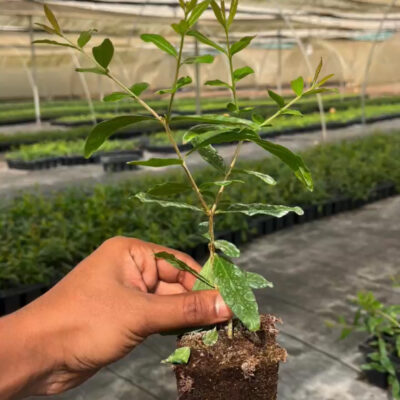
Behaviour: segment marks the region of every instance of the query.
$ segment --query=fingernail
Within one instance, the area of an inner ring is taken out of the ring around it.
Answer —
[[[217,316],[221,318],[222,319],[227,319],[231,317],[231,312],[221,296],[222,295],[219,295],[216,297],[215,308]]]

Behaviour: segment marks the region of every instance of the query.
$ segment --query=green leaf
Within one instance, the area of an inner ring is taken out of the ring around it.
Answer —
[[[211,86],[222,87],[231,88],[231,86],[229,84],[218,79],[214,79],[216,80],[209,80],[204,83],[206,85]]]
[[[200,273],[200,275],[209,283],[204,283],[201,279],[197,279],[192,289],[194,291],[204,290],[208,290],[210,289],[209,284],[210,282],[214,287],[214,280],[213,267],[211,263],[211,259],[208,259],[206,263],[204,265]]]
[[[219,45],[215,42],[205,36],[201,33],[197,31],[193,30],[190,31],[186,33],[188,34],[186,35],[195,37],[196,39],[202,43],[214,48],[215,49],[222,53],[226,53],[225,49]]]
[[[176,23],[171,24],[171,26],[175,32],[179,35],[183,35],[187,32],[188,28],[188,25],[186,21],[185,20],[181,20],[178,24]]]
[[[104,102],[112,102],[119,101],[128,97],[130,96],[126,93],[122,92],[115,92],[105,96],[103,99]]]
[[[67,43],[61,43],[53,40],[43,39],[41,40],[36,40],[31,43],[36,44],[45,44],[61,46],[76,49],[76,47]]]
[[[174,267],[182,271],[184,271],[188,272],[193,275],[203,283],[209,286],[209,288],[213,289],[214,287],[211,282],[210,282],[204,277],[199,273],[182,261],[174,256],[173,254],[166,252],[157,252],[159,253],[155,253],[155,257],[159,259],[162,259],[166,261]]]
[[[257,112],[253,112],[252,115],[252,119],[255,123],[260,125],[264,123],[265,119],[261,114]]]
[[[384,367],[377,363],[373,362],[370,363],[361,365],[361,367],[360,368],[365,371],[370,370],[375,370],[379,372],[385,373],[386,371]]]
[[[155,34],[143,34],[142,33],[141,38],[144,42],[148,42],[152,43],[158,47],[160,49],[168,54],[177,58],[178,55],[176,50],[172,44],[163,37],[161,35]]]
[[[145,82],[140,82],[133,85],[129,88],[135,95],[139,97],[142,93],[143,92],[149,87],[149,84]]]
[[[336,93],[339,91],[335,88],[319,88],[317,89],[312,89],[305,92],[304,95],[309,95],[325,93]]]
[[[85,144],[85,157],[88,158],[114,133],[118,130],[132,124],[143,121],[148,120],[152,120],[152,117],[135,115],[126,115],[124,116],[119,116],[109,120],[102,122],[95,126],[89,134]]]
[[[175,122],[180,122],[178,121],[186,122],[190,122],[204,124],[209,124],[233,126],[239,127],[240,126],[244,127],[248,127],[252,129],[258,129],[258,126],[252,122],[248,120],[240,118],[230,116],[218,115],[212,115],[200,116],[192,115],[194,116],[188,115],[184,115],[180,116],[174,116],[171,120]]]
[[[224,240],[217,240],[213,243],[217,249],[222,251],[226,256],[235,258],[240,257],[240,250],[232,243],[228,241]]]
[[[254,142],[264,149],[280,159],[282,161],[292,170],[297,178],[305,185],[308,190],[313,191],[313,183],[310,171],[305,164],[302,158],[285,147],[268,141],[256,138],[258,139],[252,140]]]
[[[193,26],[208,7],[210,3],[210,0],[206,0],[202,2],[197,4],[194,8],[189,17],[187,20],[188,26],[189,28]]]
[[[221,9],[218,5],[215,0],[211,0],[211,3],[210,3],[214,13],[219,23],[220,23],[224,28],[226,23],[225,18]]]
[[[292,207],[281,205],[272,205],[259,203],[247,204],[240,203],[236,203],[231,205],[227,210],[218,210],[217,213],[241,213],[250,216],[252,216],[260,214],[272,216],[280,218],[286,215],[290,212],[294,212],[298,215],[302,215],[304,214],[303,210],[299,207]]]
[[[225,187],[235,183],[239,183],[244,184],[245,182],[241,180],[225,180],[221,181],[216,181],[211,183],[214,185],[216,185],[221,187]]]
[[[183,62],[183,64],[209,64],[213,63],[214,59],[214,56],[210,55],[204,55],[202,56],[198,56],[190,57],[186,58]]]
[[[186,192],[192,190],[191,186],[185,183],[175,182],[168,182],[164,183],[158,184],[153,187],[146,192],[149,194],[155,196],[163,196],[174,195]]]
[[[190,347],[182,347],[177,349],[168,357],[168,358],[160,362],[163,362],[161,363],[181,364],[187,364],[190,358],[191,351]]]
[[[224,159],[218,154],[217,150],[216,150],[210,145],[203,147],[200,149],[198,149],[198,151],[203,160],[207,162],[218,171],[219,171],[223,173],[226,171],[226,167]]]
[[[334,74],[330,74],[326,76],[319,81],[317,85],[318,87],[322,86],[329,80],[333,77],[334,77]]]
[[[256,171],[241,169],[235,169],[235,172],[241,173],[254,176],[261,180],[270,185],[276,185],[276,180],[270,176],[266,174]]]
[[[249,285],[252,289],[272,288],[274,287],[273,283],[264,278],[262,275],[255,273],[246,271],[246,278]]]
[[[80,35],[77,41],[77,43],[80,48],[84,48],[85,45],[91,40],[92,36],[93,33],[98,31],[95,29],[90,29],[92,30],[85,31],[80,33]]]
[[[152,203],[157,204],[163,207],[171,207],[184,209],[188,209],[199,212],[203,211],[199,208],[189,204],[185,203],[162,200],[149,196],[145,193],[142,192],[137,194],[134,197],[144,203]]]
[[[232,127],[220,124],[214,125],[216,124],[197,124],[199,125],[192,126],[184,135],[183,139],[185,143],[192,142],[195,144],[202,139],[203,135],[212,133],[217,131],[221,133],[224,131],[231,131]]]
[[[229,112],[233,113],[238,111],[236,105],[233,103],[231,102],[227,104],[227,108]]]
[[[182,160],[181,160],[177,158],[150,158],[150,159],[143,161],[132,161],[127,163],[130,165],[135,165],[151,167],[164,167],[174,165],[182,165]]]
[[[204,135],[204,139],[198,143],[186,154],[187,156],[200,149],[211,144],[229,143],[247,140],[252,141],[257,135],[253,132],[245,130],[240,130],[236,129],[231,131],[221,133],[217,132],[213,133],[209,135]]]
[[[191,77],[187,76],[179,78],[176,84],[176,90],[177,90],[184,86],[188,85],[192,83],[192,81]]]
[[[213,329],[206,332],[203,337],[203,343],[207,346],[212,346],[216,344],[218,340],[219,337],[218,332],[216,327],[213,328]]]
[[[231,55],[233,55],[239,52],[247,47],[255,37],[256,36],[245,36],[238,41],[232,44],[230,48]]]
[[[400,381],[394,376],[389,376],[388,381],[388,382],[391,387],[392,396],[394,400],[400,400]]]
[[[231,2],[229,16],[228,15],[227,27],[229,28],[233,22],[237,11],[239,0],[232,0]]]
[[[236,266],[225,259],[216,255],[214,257],[214,270],[215,282],[224,300],[233,312],[250,331],[256,331],[260,329],[260,318],[258,310],[258,306],[254,295],[247,281],[246,274]]]
[[[318,82],[317,87],[325,85],[326,81],[327,82],[335,76],[335,74],[330,74],[324,77]]]
[[[292,89],[294,92],[298,97],[302,95],[303,94],[304,86],[304,80],[301,76],[291,82],[291,85]]]
[[[174,88],[169,88],[171,89],[166,89],[158,90],[156,93],[161,95],[166,94],[171,94],[176,92],[176,89]]]
[[[106,71],[103,69],[96,67],[92,68],[76,68],[75,71],[83,73],[93,73],[102,75],[106,75]]]
[[[323,61],[322,56],[320,60],[320,61],[316,69],[315,73],[311,86],[313,87],[317,82],[323,65]]]
[[[200,155],[203,159],[217,170],[223,173],[225,173],[226,169],[226,166],[224,160],[218,153],[216,149],[210,145],[198,149],[198,151]]]
[[[283,97],[271,90],[268,90],[268,93],[270,97],[279,107],[279,108],[283,108],[285,105],[285,101]]]
[[[236,69],[233,73],[233,77],[235,81],[238,81],[244,78],[249,75],[254,73],[254,71],[251,67],[247,66],[244,67]]]
[[[103,68],[107,69],[113,57],[114,53],[114,47],[110,39],[104,39],[104,40],[99,46],[95,47],[93,47],[92,52],[95,59]]]
[[[57,34],[57,32],[52,28],[44,24],[39,23],[35,23],[35,25],[39,26],[41,28],[47,32],[47,33],[52,34]]]
[[[193,10],[196,5],[198,0],[191,0],[187,2],[186,6],[186,10],[189,14],[190,13],[192,9]]]
[[[47,18],[50,23],[54,29],[57,34],[61,35],[61,29],[57,20],[54,14],[50,8],[45,4],[44,5],[44,11]]]
[[[283,115],[289,115],[301,117],[305,116],[300,112],[300,111],[292,109],[288,109],[284,111],[280,114]]]

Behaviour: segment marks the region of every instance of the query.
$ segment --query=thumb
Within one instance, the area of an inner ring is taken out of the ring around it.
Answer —
[[[147,322],[149,333],[156,333],[166,331],[191,327],[211,325],[229,320],[233,315],[231,311],[225,303],[218,291],[214,290],[209,290],[205,291],[196,291],[175,295],[149,295],[148,310],[144,310],[149,317]]]

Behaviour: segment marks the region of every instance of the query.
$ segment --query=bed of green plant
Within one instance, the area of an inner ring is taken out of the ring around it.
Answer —
[[[3,146],[10,147],[16,147],[21,145],[46,141],[69,140],[74,140],[86,138],[91,129],[91,126],[84,126],[82,127],[76,127],[65,130],[59,129],[38,131],[36,132],[25,132],[23,131],[15,133],[0,133],[0,150]]]
[[[43,101],[41,104],[41,114],[43,119],[57,119],[71,116],[84,117],[85,122],[91,122],[90,111],[88,104],[85,100],[64,100],[62,101]],[[23,121],[33,121],[35,117],[33,102],[12,102],[0,104],[0,124],[4,124],[17,123]],[[101,117],[101,114],[110,113],[121,113],[135,111],[140,109],[137,104],[123,100],[118,102],[113,102],[93,101],[93,105],[97,114]],[[359,96],[353,95],[329,95],[324,95],[324,109],[327,111],[332,108],[339,110],[360,106],[360,100]],[[230,100],[226,98],[202,99],[202,109],[204,112],[215,111],[223,111]],[[272,101],[257,99],[247,100],[242,101],[244,106],[251,107],[256,107],[260,109],[261,113],[267,113],[276,106]],[[301,99],[297,106],[298,110],[305,114],[318,111],[318,104],[314,98]],[[182,112],[195,113],[195,106],[192,99],[181,99],[177,100],[176,111]],[[399,96],[386,96],[384,97],[367,99],[366,103],[370,105],[390,104],[399,102]],[[159,112],[165,111],[168,103],[164,100],[153,100],[148,103]]]
[[[40,105],[43,118],[54,118],[67,115],[84,114],[88,114],[90,110],[86,100],[80,100],[75,99],[67,100],[42,101]],[[21,120],[29,118],[34,119],[34,106],[33,102],[4,102],[0,104],[0,123],[10,122],[11,120],[16,119],[20,116]],[[107,102],[95,100],[93,106],[97,112],[117,112],[126,110],[129,111],[141,108],[137,104],[124,100],[116,102]],[[223,109],[230,100],[229,98],[219,98],[201,99],[202,110]],[[354,95],[346,95],[342,96],[329,94],[324,96],[324,101],[328,103],[340,107],[344,100],[349,101],[359,101],[359,97]],[[195,112],[195,106],[192,98],[186,98],[176,100],[176,110],[191,112]],[[153,108],[161,110],[167,109],[168,104],[167,100],[160,99],[148,101]],[[262,104],[273,106],[274,102],[263,99],[244,100],[247,106],[258,106]],[[316,100],[312,98],[300,100],[299,104],[317,106]],[[381,100],[385,101],[386,97]]]
[[[0,208],[0,288],[9,288],[21,285],[50,281],[54,277],[61,276],[107,238],[116,235],[129,235],[173,247],[189,248],[203,240],[201,236],[193,234],[193,228],[199,221],[200,216],[190,211],[167,209],[157,206],[143,206],[133,200],[121,202],[120,199],[167,180],[165,174],[154,176],[150,174],[110,186],[100,185],[92,189],[75,188],[50,195],[25,194]],[[243,191],[239,184],[227,187],[231,201],[259,202],[266,199],[277,204],[317,204],[336,196],[349,196],[356,199],[366,198],[372,189],[379,183],[394,182],[400,190],[400,133],[391,135],[377,135],[349,142],[319,146],[302,154],[313,174],[316,188],[314,192],[307,192],[287,168],[275,159],[269,158],[264,160],[241,163],[240,168],[248,168],[280,177],[278,185],[272,188],[255,177],[251,190]],[[248,218],[235,214],[227,214],[219,223],[217,230],[242,229],[243,236],[249,231]],[[209,168],[197,172],[200,181],[210,181],[216,173]],[[190,194],[180,196],[180,200],[189,203],[195,201]],[[177,173],[173,178],[169,172],[168,178],[175,181],[184,180],[183,176]]]
[[[151,146],[166,146],[170,147],[172,145],[171,144],[165,134],[165,132],[161,132],[149,135],[148,136],[148,144]],[[177,144],[180,145],[184,143],[183,137],[186,132],[185,130],[178,130],[173,133],[174,138]]]
[[[10,134],[4,133],[0,133],[0,149],[2,145],[14,147],[24,144],[34,143],[43,141],[64,140],[73,140],[86,138],[91,129],[90,125],[73,127],[67,130],[41,131],[33,133],[27,133],[23,132]],[[289,116],[284,116],[277,120],[272,127],[265,129],[264,133],[275,131],[281,131],[293,128],[303,129],[320,123],[320,118],[319,113],[306,114],[303,118],[293,118]],[[355,119],[361,119],[361,110],[358,107],[326,114],[326,118],[327,122],[344,122],[351,121]],[[366,107],[366,112],[367,118],[377,117],[381,115],[390,115],[400,113],[400,104],[394,104],[370,105]],[[131,133],[136,132],[139,136],[142,132],[157,131],[158,126],[152,122],[144,121],[126,129],[122,129],[119,133],[119,137],[123,136],[124,131]],[[150,137],[150,144],[155,145],[169,145],[163,135],[157,133]],[[74,116],[63,119],[71,121],[86,121],[88,116]],[[102,117],[106,118],[111,115],[103,114]],[[181,139],[178,132],[178,140],[182,143]]]
[[[274,122],[273,126],[264,130],[265,134],[271,131],[281,131],[296,128],[306,128],[310,126],[318,125],[320,122],[320,116],[318,112],[317,113],[305,114],[301,119],[288,116],[283,116]],[[345,123],[357,120],[361,121],[361,111],[359,107],[334,112],[326,113],[326,119],[327,123],[337,123],[335,122]],[[366,107],[366,114],[367,118],[375,118],[384,115],[397,115],[400,111],[400,103],[397,104],[370,105]],[[150,125],[147,121],[140,124],[135,125],[134,130],[138,133],[145,132],[149,132],[153,129],[157,129],[154,123]],[[87,116],[72,116],[60,119],[59,121],[65,123],[88,122]],[[99,119],[106,119],[112,116],[109,114],[98,114]]]
[[[32,161],[53,157],[82,156],[85,141],[82,139],[74,141],[66,141],[64,140],[40,143],[29,145],[24,145],[13,151],[7,153],[6,158],[11,160]],[[136,140],[115,140],[104,143],[99,150],[101,152],[108,152],[117,151],[132,150],[139,147],[139,140],[135,139]]]

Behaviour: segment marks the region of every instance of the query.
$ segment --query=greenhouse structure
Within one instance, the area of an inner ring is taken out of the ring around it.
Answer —
[[[258,400],[400,400],[400,1],[385,0],[0,0],[0,343],[0,399],[45,398],[55,399]]]

